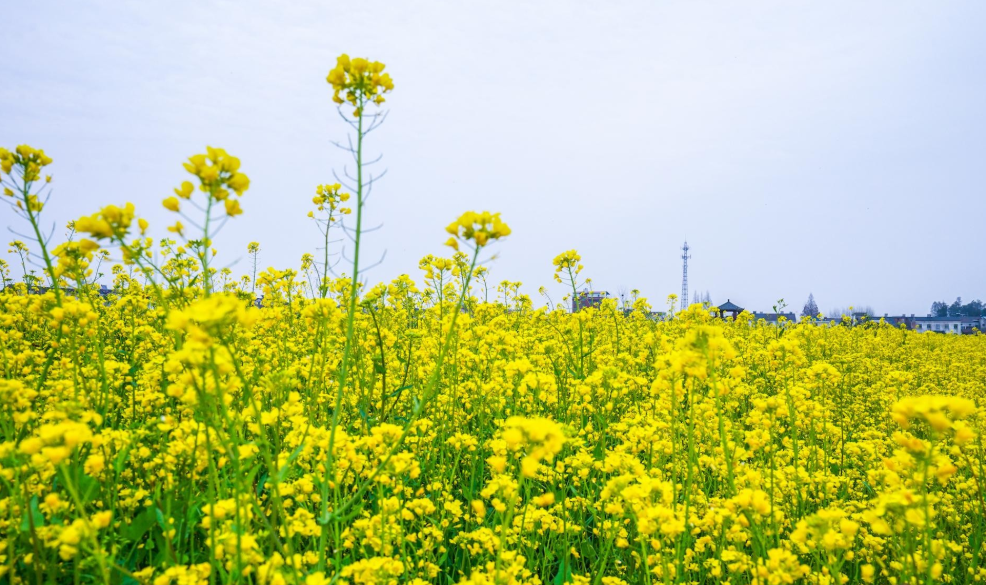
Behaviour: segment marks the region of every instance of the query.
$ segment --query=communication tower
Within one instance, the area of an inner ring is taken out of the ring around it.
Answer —
[[[689,253],[689,247],[686,240],[682,248],[683,252],[682,256],[683,264],[682,289],[680,307],[682,311],[689,306],[688,293],[688,260],[692,257]]]

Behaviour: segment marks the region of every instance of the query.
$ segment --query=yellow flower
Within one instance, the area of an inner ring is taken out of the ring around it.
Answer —
[[[942,433],[948,431],[952,428],[955,421],[960,421],[976,413],[977,409],[974,402],[967,398],[952,396],[937,396],[926,395],[904,397],[893,405],[891,415],[893,419],[905,429],[909,428],[913,420],[920,420],[926,422],[935,432]]]
[[[486,246],[490,240],[496,240],[510,235],[511,230],[501,219],[499,213],[491,213],[486,211],[479,213],[470,211],[464,213],[454,222],[447,226],[446,230],[452,237],[445,245],[452,245],[448,242],[455,240],[464,241],[472,240],[478,248]]]
[[[53,160],[41,150],[26,145],[18,145],[13,152],[0,147],[0,172],[10,175],[14,166],[20,167],[24,183],[30,183],[40,179],[40,172],[42,168],[51,164]]]
[[[135,208],[132,203],[128,203],[121,207],[113,205],[105,206],[97,213],[79,218],[73,222],[74,227],[77,232],[91,235],[97,239],[103,239],[115,237],[122,238],[128,234],[131,225],[135,216]]]
[[[205,154],[192,155],[183,166],[191,174],[197,177],[200,183],[200,190],[209,194],[213,201],[223,201],[227,199],[230,191],[240,196],[249,188],[250,182],[248,177],[239,171],[240,165],[239,159],[227,153],[224,149],[207,146]],[[194,191],[194,185],[188,181],[184,181],[180,187],[175,190],[176,195],[185,199],[189,199]]]
[[[194,189],[194,185],[189,181],[183,181],[179,188],[174,189],[175,194],[179,197],[183,199],[189,199],[193,193]]]
[[[233,199],[226,199],[224,203],[227,215],[233,217],[242,214],[242,210],[239,203],[239,200]]]
[[[92,516],[92,523],[98,528],[105,528],[109,526],[112,518],[112,511],[103,511],[97,513]]]
[[[169,197],[163,200],[163,206],[167,209],[174,212],[179,212],[179,200],[175,197]]]
[[[553,264],[555,267],[555,272],[559,273],[565,270],[573,270],[577,275],[583,268],[580,263],[581,257],[576,250],[569,250],[560,254],[553,259]]]
[[[305,585],[328,585],[330,582],[330,578],[329,580],[321,570],[317,572],[313,573],[306,576],[304,581]]]
[[[550,462],[561,450],[566,440],[561,426],[553,420],[542,417],[509,417],[505,422],[501,436],[509,451],[525,451],[526,455],[521,460],[521,470],[522,476],[529,478],[535,477],[542,462]]]
[[[350,59],[348,55],[344,54],[338,57],[336,66],[328,72],[326,80],[333,88],[333,101],[340,105],[349,102],[357,107],[353,115],[358,118],[362,113],[362,105],[369,102],[379,105],[385,101],[384,94],[393,90],[393,82],[388,73],[384,73],[385,65],[379,62],[371,62],[366,59],[358,58]],[[344,99],[341,94],[346,94]]]
[[[505,457],[499,456],[492,456],[487,459],[487,462],[492,470],[496,473],[503,473],[505,470],[507,461]],[[22,442],[22,451],[24,447]]]
[[[228,180],[226,185],[238,195],[240,195],[248,189],[250,184],[249,178],[244,173],[234,173]]]

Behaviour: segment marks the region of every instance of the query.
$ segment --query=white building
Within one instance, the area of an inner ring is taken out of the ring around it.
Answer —
[[[970,333],[972,328],[975,327],[982,329],[982,318],[978,317],[967,317],[955,316],[947,317],[928,316],[924,317],[912,317],[913,329],[920,332],[931,332],[955,334]]]

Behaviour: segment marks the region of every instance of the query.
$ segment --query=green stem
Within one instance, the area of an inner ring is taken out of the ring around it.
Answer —
[[[356,151],[357,187],[356,225],[354,240],[353,268],[348,305],[345,343],[337,383],[336,393],[331,421],[324,482],[322,492],[322,525],[318,569],[324,569],[325,555],[328,533],[328,498],[329,478],[333,475],[334,463],[334,445],[339,421],[343,395],[348,381],[349,363],[352,350],[355,327],[355,317],[357,302],[362,218],[364,201],[363,196],[362,150],[364,137],[362,112],[365,100],[361,95],[357,104],[361,114],[357,120],[357,147]]]

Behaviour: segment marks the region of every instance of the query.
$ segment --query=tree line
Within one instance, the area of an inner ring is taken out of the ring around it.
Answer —
[[[936,301],[931,304],[931,311],[932,316],[943,317],[980,317],[986,315],[986,308],[981,300],[977,299],[964,304],[959,296],[953,303],[949,304],[945,301]]]

